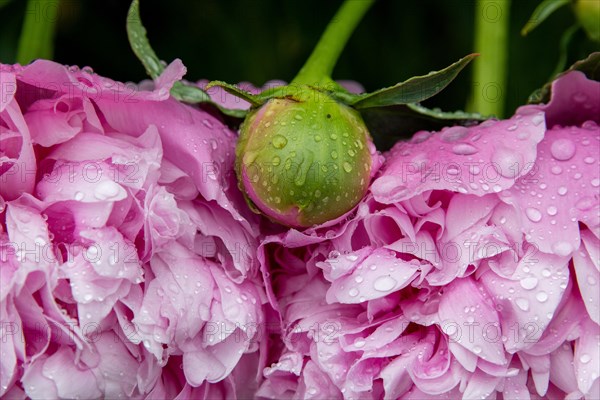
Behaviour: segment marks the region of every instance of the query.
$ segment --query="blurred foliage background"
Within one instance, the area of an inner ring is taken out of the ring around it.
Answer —
[[[180,57],[188,68],[187,80],[218,79],[230,82],[249,81],[259,86],[269,79],[290,80],[305,61],[327,23],[341,4],[340,0],[140,0],[141,14],[151,42],[159,57],[169,62]],[[379,0],[369,12],[350,41],[335,70],[334,78],[360,81],[368,91],[391,85],[412,76],[443,68],[474,50],[473,34],[476,0]],[[125,28],[129,0],[88,1],[84,0],[60,0],[55,41],[55,60],[64,64],[93,67],[95,72],[121,81],[139,81],[146,78],[143,68],[129,48]],[[562,8],[525,38],[519,34],[540,0],[512,0],[510,7],[510,21],[508,87],[502,95],[507,116],[526,101],[530,93],[548,81],[559,57],[559,42],[563,32],[575,22],[574,16],[569,7]],[[0,61],[13,64],[25,12],[38,13],[44,18],[44,10],[29,9],[26,0],[0,0]],[[423,104],[449,111],[464,109],[471,86],[471,66],[442,93]],[[570,45],[569,62],[582,58],[596,49],[580,29]],[[504,12],[507,0],[498,0],[496,10],[486,9],[489,19],[497,18],[495,12]]]

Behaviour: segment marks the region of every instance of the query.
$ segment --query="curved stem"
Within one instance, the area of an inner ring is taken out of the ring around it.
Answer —
[[[328,25],[326,29],[312,53],[296,77],[293,79],[292,84],[318,84],[329,80],[334,67],[344,47],[358,24],[364,15],[375,0],[346,0]]]

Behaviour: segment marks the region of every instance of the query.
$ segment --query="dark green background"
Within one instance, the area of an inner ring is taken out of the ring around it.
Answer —
[[[187,80],[218,79],[230,82],[249,81],[259,85],[270,79],[291,80],[306,58],[341,1],[332,0],[141,0],[141,14],[152,44],[160,57],[168,61],[179,56],[188,68]],[[473,50],[475,0],[379,0],[369,12],[355,33],[338,63],[333,78],[358,80],[370,91],[411,77],[445,67]],[[129,0],[62,0],[55,43],[55,59],[60,63],[92,66],[97,73],[125,81],[138,81],[145,78],[145,72],[129,48],[124,28]],[[526,100],[529,94],[548,80],[558,58],[558,43],[563,32],[575,21],[569,8],[562,8],[526,38],[518,34],[540,0],[513,0],[511,6],[510,60],[507,91],[503,96],[507,105],[507,115]],[[14,62],[17,41],[26,7],[26,0],[11,0],[0,9],[0,61],[7,63]],[[438,106],[447,111],[464,108],[470,86],[471,69],[469,68],[445,91],[425,104],[431,107]],[[580,30],[574,41],[570,56],[572,61],[590,52],[594,47]],[[498,4],[502,9],[504,2],[499,0]]]

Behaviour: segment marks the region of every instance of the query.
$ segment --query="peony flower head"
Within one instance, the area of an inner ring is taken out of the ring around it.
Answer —
[[[0,313],[3,343],[0,364],[0,396],[39,398],[141,398],[188,397],[211,398],[239,392],[233,379],[240,371],[257,370],[260,338],[263,325],[263,290],[254,277],[259,266],[253,252],[260,233],[256,216],[248,210],[236,185],[233,169],[236,134],[208,112],[177,102],[169,96],[170,86],[184,75],[185,69],[179,60],[171,64],[148,91],[104,78],[87,69],[70,68],[41,59],[27,66],[1,65],[2,99],[0,110]]]
[[[266,378],[258,393],[267,398],[492,398],[501,397],[596,398],[600,395],[599,341],[600,267],[598,260],[600,229],[599,189],[600,119],[600,83],[587,79],[581,72],[570,72],[553,83],[550,103],[521,107],[510,120],[491,120],[472,127],[447,127],[438,132],[417,132],[409,142],[401,142],[385,155],[385,163],[352,217],[332,226],[320,226],[301,232],[293,230],[266,238],[259,254],[270,303],[279,313],[285,346],[264,373]]]

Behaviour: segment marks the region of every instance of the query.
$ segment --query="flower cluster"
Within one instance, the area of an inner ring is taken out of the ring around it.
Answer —
[[[233,376],[247,377],[246,358],[255,359],[264,318],[262,285],[255,278],[258,265],[252,250],[258,246],[258,218],[248,211],[236,187],[233,166],[236,135],[212,115],[181,104],[169,97],[169,87],[186,72],[181,62],[173,62],[151,92],[103,78],[86,70],[70,69],[48,61],[39,61],[27,66],[1,66],[2,100],[0,107],[0,187],[1,315],[2,343],[0,396],[46,398],[212,397],[236,391]]]
[[[249,211],[236,185],[234,166],[236,135],[212,112],[184,105],[169,97],[170,86],[186,72],[178,60],[170,65],[149,91],[115,82],[84,70],[70,69],[44,60],[25,66],[2,66],[0,113],[0,318],[1,330],[0,395],[36,398],[252,398],[275,399],[600,398],[600,84],[574,71],[554,82],[549,104],[522,106],[510,120],[489,120],[472,127],[453,126],[437,132],[419,132],[381,156],[386,159],[359,205],[342,219],[303,230],[285,229]]]

